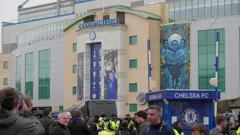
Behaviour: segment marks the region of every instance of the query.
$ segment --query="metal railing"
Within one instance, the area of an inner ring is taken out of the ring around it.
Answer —
[[[60,39],[63,38],[63,29],[68,25],[74,21],[74,19],[70,19],[72,20],[67,20],[55,23],[53,23],[45,25],[31,29],[28,30],[21,34],[17,37],[18,48],[28,45],[30,45],[37,44],[37,43],[45,41],[50,40]]]

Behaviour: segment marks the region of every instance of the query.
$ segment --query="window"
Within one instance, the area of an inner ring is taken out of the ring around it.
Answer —
[[[225,15],[227,16],[231,16],[232,14],[232,0],[225,0]]]
[[[72,94],[75,95],[77,94],[77,89],[75,85],[73,88],[72,86]]]
[[[20,92],[21,90],[21,82],[22,78],[20,77],[22,77],[21,72],[22,74],[21,70],[22,72],[22,60],[21,56],[17,56],[16,59],[16,76],[15,80],[16,84],[15,82],[16,90],[17,88]]]
[[[174,12],[175,16],[175,19],[174,17],[175,21],[180,21],[180,14],[181,16],[180,12],[181,14],[180,9],[180,2],[175,2],[175,14]]]
[[[239,1],[237,0],[232,0],[232,15],[239,15]]]
[[[132,59],[134,60],[129,60],[129,68],[137,68],[137,59]]]
[[[184,2],[181,2],[181,21],[186,21],[186,10],[187,12],[186,7],[186,1],[182,1]]]
[[[218,16],[225,16],[225,0],[218,0]]]
[[[205,17],[207,18],[211,18],[212,16],[212,9],[211,8],[212,2],[211,1],[213,0],[205,0]]]
[[[29,53],[25,55],[25,94],[29,95],[32,99],[33,97],[33,90],[34,74],[34,53]]]
[[[117,12],[117,18],[119,19],[120,23],[121,24],[125,24],[125,13],[123,12]]]
[[[39,95],[39,99],[49,99],[50,97],[50,72],[51,58],[50,54],[51,55],[50,49],[46,50],[43,50],[39,51],[39,85],[38,89]]]
[[[129,43],[130,45],[134,45],[137,44],[137,36],[130,36],[129,39]]]
[[[59,106],[59,111],[63,111],[64,109],[64,107],[63,106]]]
[[[77,50],[77,43],[73,43],[73,51],[76,52]]]
[[[213,89],[213,85],[212,87],[209,82],[210,78],[215,77],[215,54],[216,48],[215,44],[216,40],[216,32],[220,32],[220,37],[219,56],[219,91],[220,89],[223,93],[225,90],[225,34],[224,29],[220,29],[216,30],[209,30],[199,31],[198,34],[198,49],[199,47],[198,54],[198,62],[199,72],[198,70],[199,78],[199,89]]]
[[[187,20],[190,21],[192,20],[192,1],[187,1]]]
[[[94,20],[94,16],[90,16],[84,19],[84,23],[91,22],[95,21]]]
[[[109,20],[110,16],[109,18],[109,15],[104,15],[103,18],[103,20]]]
[[[129,112],[137,112],[138,108],[137,110],[137,104],[129,104]]]
[[[212,17],[217,17],[218,15],[218,0],[212,0]]]
[[[130,83],[129,86],[129,92],[137,92],[138,86],[137,88],[137,83]]]
[[[4,63],[4,69],[7,69],[8,67],[8,62],[6,60]]]
[[[76,73],[77,71],[77,65],[73,65],[73,73]]]
[[[4,85],[8,85],[8,78],[4,78],[4,82],[3,83]]]
[[[193,11],[192,9],[193,13],[193,19],[198,19],[199,17],[199,13],[198,9],[199,7],[198,0],[193,0]]]

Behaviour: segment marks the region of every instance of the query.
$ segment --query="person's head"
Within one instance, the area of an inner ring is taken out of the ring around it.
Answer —
[[[81,111],[78,110],[74,112],[73,117],[76,118],[81,118]]]
[[[117,119],[117,115],[116,114],[112,114],[112,119]]]
[[[24,94],[23,97],[23,99],[26,105],[27,109],[27,111],[31,111],[33,106],[32,100],[28,95]]]
[[[191,130],[191,134],[194,135],[206,135],[207,131],[205,125],[201,124],[196,124],[192,126]]]
[[[109,72],[109,79],[112,80],[113,80],[113,73],[111,72]]]
[[[146,112],[142,111],[138,111],[135,116],[135,121],[139,124],[143,123],[147,118],[147,116]]]
[[[221,114],[218,114],[215,118],[216,125],[221,128],[224,129],[222,128],[226,128],[227,122],[227,117]]]
[[[178,41],[177,40],[173,40],[171,43],[171,48],[174,52],[175,51],[178,49]]]
[[[131,119],[131,118],[130,114],[126,114],[125,117],[125,119]]]
[[[121,125],[123,129],[124,128],[127,128],[128,126],[128,121],[127,120],[123,120]]]
[[[21,108],[19,109],[22,109],[24,105],[25,104],[23,100],[23,96],[20,97],[20,96],[19,92],[14,88],[8,87],[6,88],[5,88],[1,90],[0,91],[0,98],[1,108],[5,109],[9,111],[11,111],[15,113],[17,112],[19,108],[19,104],[21,104]]]
[[[103,112],[101,112],[100,115],[102,117],[106,117],[106,114]]]
[[[58,117],[58,122],[62,124],[63,125],[67,126],[69,122],[70,119],[67,113],[65,112],[63,112],[59,114]]]
[[[172,127],[175,129],[182,129],[182,125],[180,121],[177,121],[173,123]]]
[[[51,116],[50,112],[52,111],[48,108],[44,108],[43,110],[43,114],[44,116],[48,116],[51,117],[50,114]]]
[[[161,121],[161,110],[159,106],[153,105],[154,106],[150,106],[148,109],[147,114],[147,119],[151,125],[155,125],[160,123]]]

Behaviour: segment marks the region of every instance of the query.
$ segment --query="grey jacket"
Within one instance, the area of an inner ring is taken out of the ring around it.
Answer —
[[[41,123],[36,119],[25,118],[21,117],[17,114],[13,113],[1,108],[0,111],[0,131],[1,135],[44,135],[44,129]]]

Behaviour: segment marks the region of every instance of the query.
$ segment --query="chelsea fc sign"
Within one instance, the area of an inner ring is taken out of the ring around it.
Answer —
[[[184,124],[188,126],[192,126],[194,124],[199,122],[199,115],[197,111],[198,110],[196,110],[192,108],[189,108],[185,110],[184,111],[182,114],[182,120]]]

